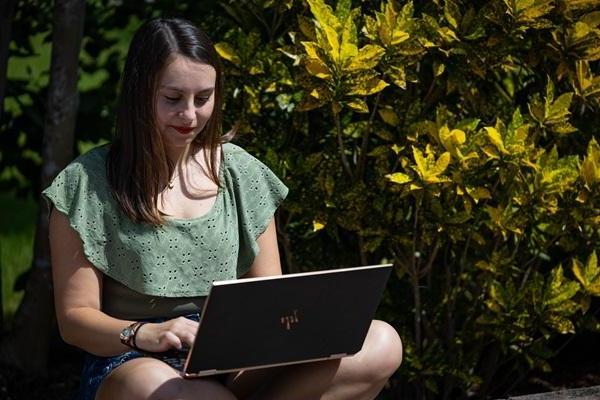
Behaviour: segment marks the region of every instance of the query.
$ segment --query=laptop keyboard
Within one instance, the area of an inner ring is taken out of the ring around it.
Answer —
[[[181,349],[173,349],[165,352],[157,353],[152,354],[152,357],[156,358],[166,363],[175,369],[182,371],[189,351],[189,347],[184,347]]]

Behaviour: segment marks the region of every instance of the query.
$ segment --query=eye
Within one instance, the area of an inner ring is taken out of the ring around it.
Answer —
[[[210,97],[196,97],[195,100],[195,104],[197,105],[201,105],[207,102],[209,98]]]
[[[165,96],[165,99],[170,103],[177,103],[175,102],[179,101],[179,97],[175,97]]]

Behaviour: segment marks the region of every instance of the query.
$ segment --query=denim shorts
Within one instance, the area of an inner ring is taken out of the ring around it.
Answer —
[[[181,352],[176,350],[163,353],[154,353],[150,354],[132,350],[112,357],[102,357],[86,353],[82,370],[79,390],[77,400],[94,400],[97,391],[105,377],[109,375],[113,370],[127,361],[142,357],[151,357],[159,359],[176,369],[181,370],[187,354],[187,352]],[[147,319],[142,321],[157,323],[164,322],[167,318],[156,318],[152,319]],[[199,313],[185,315],[185,317],[196,321],[199,321]]]

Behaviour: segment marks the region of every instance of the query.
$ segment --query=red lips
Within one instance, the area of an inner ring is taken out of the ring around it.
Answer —
[[[194,127],[183,127],[171,126],[180,133],[183,134],[187,134],[193,131],[194,129]]]

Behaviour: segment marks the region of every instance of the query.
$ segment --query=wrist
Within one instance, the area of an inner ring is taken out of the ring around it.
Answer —
[[[141,350],[137,345],[136,340],[139,329],[147,322],[138,321],[131,324],[122,330],[120,334],[120,342],[134,350]]]

